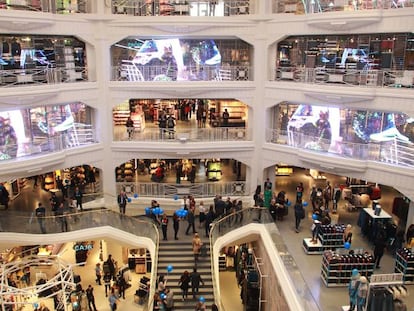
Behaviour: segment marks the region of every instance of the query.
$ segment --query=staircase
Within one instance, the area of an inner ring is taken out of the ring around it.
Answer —
[[[161,231],[160,234],[160,242],[158,256],[158,276],[162,274],[167,278],[167,287],[174,292],[174,311],[187,310],[193,310],[200,296],[204,297],[208,309],[214,302],[214,297],[211,272],[210,263],[210,258],[209,241],[201,233],[203,243],[207,248],[207,257],[200,257],[197,264],[197,270],[201,275],[201,277],[204,282],[204,286],[200,284],[199,293],[194,300],[191,289],[191,283],[188,295],[188,299],[182,301],[181,289],[178,284],[180,277],[186,269],[190,274],[194,267],[194,258],[192,248],[192,234],[185,236],[185,231],[187,223],[184,220],[180,225],[180,229],[179,240],[174,240],[172,229],[172,219],[169,223],[168,241],[163,241]],[[172,272],[167,273],[167,265],[171,265],[173,268]],[[205,231],[200,229],[200,233]]]

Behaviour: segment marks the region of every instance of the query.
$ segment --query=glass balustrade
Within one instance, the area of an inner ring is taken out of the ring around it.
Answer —
[[[336,141],[332,143],[325,142],[326,149],[322,147],[319,137],[310,136],[303,133],[271,129],[267,129],[266,141],[271,143],[287,145],[297,148],[304,149],[315,152],[322,152],[331,155],[360,160],[365,160],[386,163],[406,167],[414,167],[414,144],[410,142],[400,140],[396,137],[390,140],[379,142],[372,142],[363,144],[346,141]]]
[[[367,70],[345,69],[310,68],[300,67],[281,67],[276,69],[275,78],[276,81],[288,81],[313,84],[321,84],[335,86],[363,87],[372,88],[378,88],[382,87],[393,88],[414,88],[414,71],[408,70]]]
[[[207,141],[211,142],[220,141],[246,141],[250,140],[250,132],[247,128],[239,127],[229,127],[195,128],[191,129],[178,127],[173,130],[169,129],[149,128],[147,127],[141,130],[134,130],[131,136],[128,135],[126,127],[121,129],[117,128],[114,131],[114,141],[153,141],[176,142],[178,141],[183,143],[188,142],[198,142]]]

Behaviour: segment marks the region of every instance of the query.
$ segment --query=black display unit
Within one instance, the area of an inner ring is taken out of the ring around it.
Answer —
[[[398,250],[396,254],[395,271],[397,273],[402,273],[403,275],[403,280],[405,284],[413,284],[414,282],[414,254],[410,249],[406,248],[401,248],[403,249]]]
[[[325,251],[323,255],[321,270],[321,278],[324,284],[328,287],[347,287],[350,281],[353,269],[357,269],[362,276],[369,278],[374,273],[374,259],[372,255],[368,253],[358,254],[339,254],[333,251]]]

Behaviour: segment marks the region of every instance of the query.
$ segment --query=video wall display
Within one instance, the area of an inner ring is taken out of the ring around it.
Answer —
[[[414,33],[381,33],[379,34],[339,35],[294,36],[289,37],[282,41],[277,46],[277,63],[279,67],[289,67],[304,66],[307,68],[321,67],[335,69],[351,69],[366,70],[383,69],[406,70],[414,70]]]
[[[134,37],[128,37],[118,42],[111,47],[113,66],[126,66],[127,79],[137,81],[171,81],[182,80],[186,81],[193,80],[208,80],[212,78],[211,73],[223,66],[229,66],[247,64],[250,62],[250,46],[246,42],[236,39],[231,40],[217,39],[194,39],[172,38],[164,39],[160,38],[154,39],[150,39]]]
[[[327,151],[337,152],[340,144],[349,142],[365,144],[368,143],[381,143],[392,142],[396,140],[404,143],[411,144],[414,142],[414,118],[406,114],[395,112],[387,112],[363,110],[341,109],[337,107],[322,106],[305,104],[283,103],[277,108],[277,123],[279,128],[287,133],[289,144],[309,149]]]
[[[55,105],[15,110],[0,111],[0,160],[4,160],[29,155],[37,152],[48,151],[50,147],[50,139],[54,137],[74,131],[79,124],[84,125],[91,125],[91,108],[82,103],[71,103],[69,104]]]
[[[4,70],[21,69],[32,69],[40,67],[66,67],[69,62],[76,67],[84,67],[86,62],[85,47],[85,43],[74,37],[68,36],[22,35],[24,34],[2,34],[0,37],[0,68]]]

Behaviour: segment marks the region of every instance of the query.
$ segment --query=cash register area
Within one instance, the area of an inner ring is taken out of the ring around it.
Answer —
[[[311,237],[312,215],[312,208],[310,203],[307,208],[306,218],[302,220],[299,233],[295,232],[295,223],[293,205],[289,208],[288,215],[282,220],[275,220],[289,251],[292,255],[320,310],[328,311],[335,310],[348,310],[349,302],[347,284],[327,287],[321,276],[323,254],[306,254],[303,245],[303,240]],[[373,243],[361,231],[358,221],[360,210],[349,211],[346,200],[340,200],[337,214],[332,214],[332,223],[353,225],[353,237],[350,249],[359,252],[368,252],[373,253]],[[75,266],[75,273],[81,276],[81,284],[85,290],[90,283],[94,288],[97,311],[103,311],[110,310],[108,299],[105,295],[104,285],[96,285],[94,268],[99,259],[99,247],[95,247],[90,250],[85,266]],[[240,289],[237,284],[236,275],[232,267],[228,267],[226,271],[220,271],[221,297],[226,311],[244,311],[240,298]],[[277,176],[273,187],[276,191],[285,190],[289,199],[295,199],[295,189],[299,182],[303,182],[305,189],[305,200],[315,180],[303,170],[296,170],[291,176]],[[139,288],[140,281],[143,276],[151,277],[148,273],[144,274],[131,270],[129,274],[131,287],[127,288],[125,300],[121,298],[118,310],[144,310],[144,305],[140,305],[134,295]],[[392,206],[394,198],[401,195],[392,188],[382,187],[382,196],[379,202],[382,208],[381,216],[392,217],[391,221],[399,221],[392,216]],[[386,250],[381,262],[381,268],[374,270],[374,275],[395,273],[396,257]],[[64,260],[75,263],[75,255],[72,242],[62,246],[61,254]],[[407,306],[408,311],[414,310],[414,288],[408,281],[405,285],[408,290],[408,296],[404,298],[404,302]],[[328,180],[333,184],[345,184],[345,177],[332,176],[327,174],[324,183]],[[114,254],[123,252],[122,247],[111,241],[111,252]],[[29,198],[34,195],[31,188],[23,191],[21,195]],[[30,209],[27,205],[16,207],[18,201],[11,203],[11,208]],[[48,203],[49,193],[39,192],[44,198],[44,204]],[[186,227],[184,223],[180,228],[181,237],[185,237],[184,231]],[[342,248],[337,251],[343,254],[350,251]],[[49,309],[54,310],[52,301],[48,301]],[[168,226],[169,236],[172,236],[172,226]],[[181,293],[174,293],[178,296]]]

